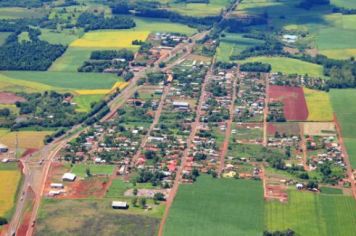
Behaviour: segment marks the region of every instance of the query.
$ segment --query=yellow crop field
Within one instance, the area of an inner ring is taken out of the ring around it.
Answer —
[[[14,205],[14,200],[17,189],[18,184],[21,176],[19,171],[11,170],[0,170],[0,178],[1,182],[0,187],[0,216],[4,216]]]
[[[333,119],[333,111],[330,100],[329,95],[327,92],[319,91],[306,88],[303,88],[306,100],[309,113],[308,117],[308,121],[332,121]]]
[[[132,40],[140,40],[145,41],[150,33],[149,31],[127,31],[123,30],[119,31],[115,31],[111,30],[112,31],[99,31],[89,32],[85,34],[82,38],[76,40],[70,44],[70,47],[96,48],[138,48],[138,46],[132,45]]]
[[[28,149],[30,148],[39,149],[44,146],[44,145],[43,141],[45,136],[52,133],[51,131],[29,131],[9,132],[11,131],[5,129],[1,129],[0,132],[0,143],[2,143],[11,148],[15,148],[16,146],[16,134],[17,132],[18,147],[22,149]]]
[[[128,86],[128,82],[116,82],[112,88],[110,89],[101,89],[83,90],[75,90],[76,93],[80,95],[98,95],[107,94],[112,92],[117,88],[119,88],[121,90]]]

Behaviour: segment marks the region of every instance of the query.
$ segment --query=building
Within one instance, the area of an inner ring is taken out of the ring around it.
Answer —
[[[130,206],[126,203],[128,202],[117,201],[113,201],[112,204],[112,208],[115,209],[128,209],[129,207]]]
[[[8,147],[6,145],[2,144],[0,144],[0,153],[4,153],[8,152]]]
[[[188,102],[175,101],[173,102],[173,106],[174,108],[183,109],[187,109],[189,108],[189,104]]]
[[[65,181],[69,181],[73,182],[76,178],[76,175],[72,173],[66,173],[62,176],[62,180]]]
[[[52,188],[57,188],[61,189],[64,188],[64,185],[60,183],[51,183],[50,186]]]

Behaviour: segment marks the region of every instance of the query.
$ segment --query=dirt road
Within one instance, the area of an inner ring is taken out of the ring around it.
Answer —
[[[268,120],[267,122],[268,116],[268,112],[269,94],[269,75],[267,74],[265,74],[266,92],[265,91],[266,96],[265,101],[264,116],[263,123],[264,121],[263,134],[263,145],[266,147],[268,143],[268,139],[267,141],[268,135]]]

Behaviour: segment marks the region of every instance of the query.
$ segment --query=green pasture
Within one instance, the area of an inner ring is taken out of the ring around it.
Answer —
[[[108,191],[105,197],[108,198],[114,198],[123,197],[125,191],[133,187],[134,186],[130,183],[125,182],[121,179],[114,179],[112,182],[111,186],[110,186]]]
[[[69,29],[64,29],[60,31],[47,29],[41,29],[41,34],[39,38],[52,44],[57,44],[68,45],[76,39],[82,36],[83,34],[83,30],[79,29],[75,30]]]
[[[227,62],[230,61],[230,56],[234,55],[238,55],[239,53],[245,49],[262,44],[262,42],[263,41],[250,38],[246,38],[241,34],[228,33],[224,33],[225,37],[221,37],[219,46],[217,49],[217,60],[219,61],[223,61]]]
[[[356,89],[344,89],[340,90],[336,89],[332,89],[330,93],[331,102],[337,117],[342,129],[342,133],[345,143],[350,159],[351,164],[353,168],[356,168],[356,118],[355,120],[356,114],[356,108],[355,104],[356,98]]]
[[[350,232],[355,232],[356,228],[355,222],[356,220],[356,203],[352,197],[340,195],[322,194],[317,194],[309,192],[299,192],[295,190],[290,190],[288,196],[288,203],[282,203],[275,201],[266,202],[265,218],[266,226],[269,231],[292,229],[296,232],[296,235],[340,235],[350,235]]]
[[[173,1],[172,0],[168,8],[168,9],[179,13],[183,15],[192,16],[197,16],[201,17],[208,16],[215,16],[220,14],[222,9],[228,6],[231,1],[232,0],[210,0],[209,3],[177,3]]]
[[[90,164],[77,164],[72,167],[71,172],[75,174],[80,177],[87,177],[87,175],[86,170],[89,169],[91,174],[94,175],[109,175],[113,174],[115,167],[114,165]]]
[[[164,230],[164,235],[168,236],[179,235],[193,235],[198,236],[202,235],[206,236],[213,235],[242,235],[246,236],[253,235],[261,235],[263,230],[263,191],[261,182],[257,181],[249,180],[221,179],[215,179],[210,176],[203,175],[192,185],[181,185],[171,208]]]
[[[323,77],[323,70],[322,66],[315,64],[295,59],[282,57],[268,57],[262,56],[260,57],[255,57],[249,58],[245,60],[239,61],[239,63],[254,62],[259,62],[271,64],[273,73],[274,72],[280,72],[286,74],[296,74],[303,75],[307,74],[310,76],[319,77]]]
[[[83,62],[89,59],[92,51],[97,50],[94,48],[82,48],[68,47],[68,48],[64,54],[55,61],[53,63],[49,69],[48,70],[48,71],[53,72],[77,72],[78,68],[82,66]]]
[[[92,95],[79,95],[74,97],[73,102],[77,104],[77,106],[76,111],[81,112],[89,112],[91,109],[91,105],[96,102],[98,102],[103,99],[103,95],[101,94],[96,94]]]
[[[5,78],[9,81],[21,85],[24,81],[28,83],[32,82],[39,86],[44,86],[48,90],[55,88],[63,89],[67,90],[76,89],[108,89],[112,87],[115,82],[122,80],[122,79],[114,74],[85,73],[56,72],[45,72],[23,71],[2,71],[0,74],[0,82],[1,78]]]
[[[356,2],[351,0],[331,0],[331,3],[339,7],[341,7],[349,9],[356,9]]]
[[[9,32],[0,32],[0,46],[4,44],[5,43],[7,38],[11,33]]]

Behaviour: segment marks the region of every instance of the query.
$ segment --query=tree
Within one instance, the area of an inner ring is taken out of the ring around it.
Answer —
[[[91,172],[89,168],[86,168],[86,173],[87,177],[91,177],[92,176]]]
[[[138,190],[139,189],[135,188],[133,190],[133,195],[137,196],[138,192]]]
[[[153,198],[156,204],[157,204],[158,201],[165,201],[165,197],[163,193],[159,192],[155,193]]]
[[[7,224],[8,222],[6,218],[2,217],[0,217],[0,226],[3,225]]]
[[[135,208],[137,205],[138,200],[137,197],[134,197],[131,201],[132,204]]]
[[[143,210],[146,206],[146,198],[141,198],[140,201],[140,205]]]
[[[314,189],[314,188],[318,189],[318,183],[314,181],[308,181],[307,185],[305,186],[309,189]]]

